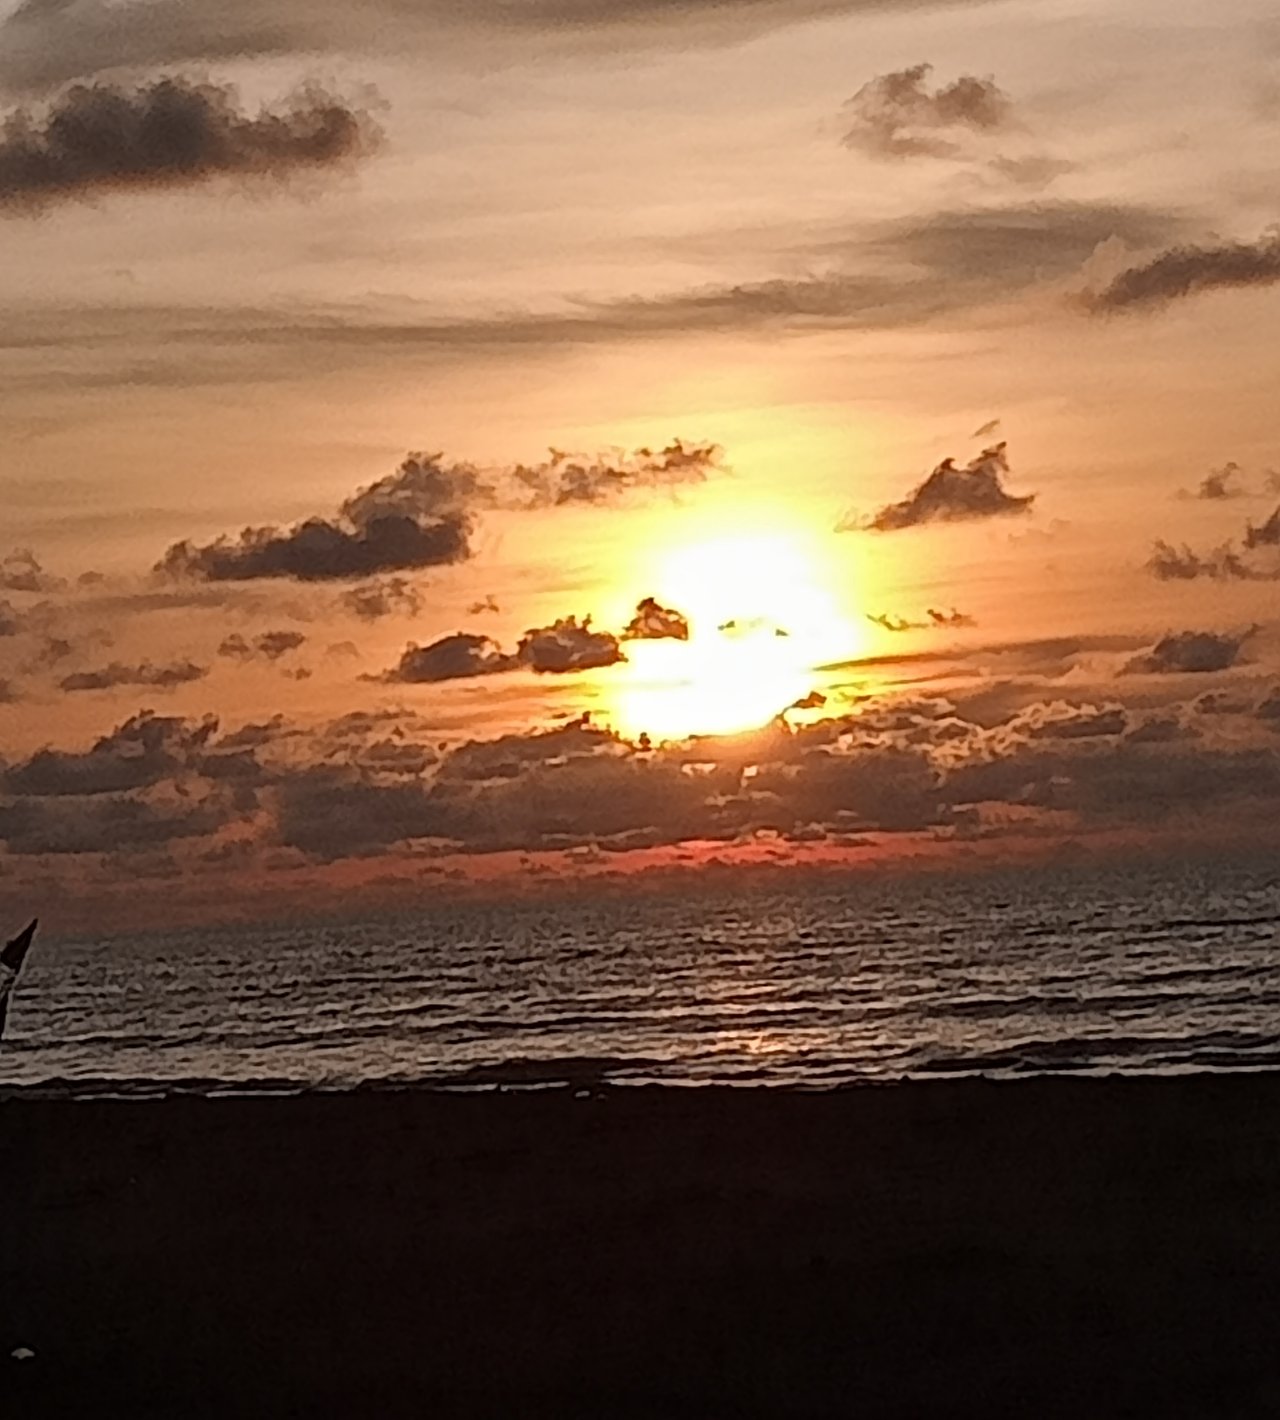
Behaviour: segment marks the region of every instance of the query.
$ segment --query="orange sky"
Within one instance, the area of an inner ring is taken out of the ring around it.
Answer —
[[[194,0],[76,0],[66,6],[0,5],[0,100],[28,117],[0,138],[2,263],[0,635],[0,901],[135,894],[157,918],[250,883],[359,882],[447,859],[472,878],[529,873],[519,854],[605,853],[625,869],[693,840],[806,857],[866,834],[942,845],[1084,834],[1261,842],[1280,793],[1279,480],[1274,401],[1280,255],[1273,236],[1280,32],[1264,4],[914,4],[786,0],[662,7],[567,0],[360,9],[288,0],[234,0],[212,26]],[[647,597],[658,607],[638,635],[624,634]],[[716,741],[782,715],[786,729]]]

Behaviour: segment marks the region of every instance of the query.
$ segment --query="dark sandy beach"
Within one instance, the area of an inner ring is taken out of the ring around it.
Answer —
[[[7,1417],[196,1416],[1256,1416],[1280,1414],[1280,1075],[935,1083],[812,1094],[704,1089],[447,1096],[425,1093],[88,1103],[13,1098],[0,1102],[0,1413]]]

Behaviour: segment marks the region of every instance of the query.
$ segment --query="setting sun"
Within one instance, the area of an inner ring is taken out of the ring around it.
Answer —
[[[681,608],[691,624],[689,640],[636,641],[628,647],[628,663],[611,689],[610,719],[624,735],[647,734],[658,741],[700,734],[723,734],[754,728],[787,709],[813,689],[813,667],[826,661],[858,653],[865,639],[859,626],[841,613],[824,580],[824,557],[799,534],[754,531],[683,544],[664,554],[652,578],[659,598]]]

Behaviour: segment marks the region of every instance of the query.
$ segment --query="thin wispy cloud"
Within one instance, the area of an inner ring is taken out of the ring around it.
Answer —
[[[846,126],[843,138],[845,145],[881,159],[899,160],[920,157],[952,157],[964,152],[963,137],[975,133],[990,133],[1010,125],[1013,104],[991,77],[964,76],[930,89],[928,81],[933,65],[922,63],[906,69],[878,76],[864,84],[845,106],[843,116]]]
[[[488,62],[521,62],[532,44],[575,49],[630,45],[654,49],[738,43],[780,26],[831,16],[981,4],[983,0],[939,0],[930,8],[916,0],[655,0],[475,0],[463,7],[446,0],[370,0],[356,8],[336,0],[222,0],[215,10],[198,0],[23,0],[0,28],[0,85],[36,89],[118,68],[154,68],[173,64],[325,54],[436,54],[453,49],[482,48]]]
[[[1256,241],[1174,247],[1151,259],[1125,268],[1084,300],[1087,307],[1097,313],[1151,310],[1195,295],[1217,290],[1262,288],[1280,282],[1280,235],[1270,234]]]
[[[185,660],[158,664],[147,661],[137,664],[114,662],[97,669],[72,673],[59,681],[59,689],[68,693],[109,690],[130,687],[141,687],[162,691],[169,691],[205,678],[209,673],[208,667]]]

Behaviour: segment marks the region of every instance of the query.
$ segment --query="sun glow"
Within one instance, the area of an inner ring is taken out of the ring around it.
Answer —
[[[703,734],[723,734],[756,728],[815,690],[814,666],[858,653],[865,638],[835,604],[821,551],[797,533],[754,532],[716,537],[676,547],[661,557],[651,580],[657,600],[684,613],[690,621],[690,640],[633,641],[627,645],[628,662],[611,688],[609,719],[622,734],[665,740]]]

